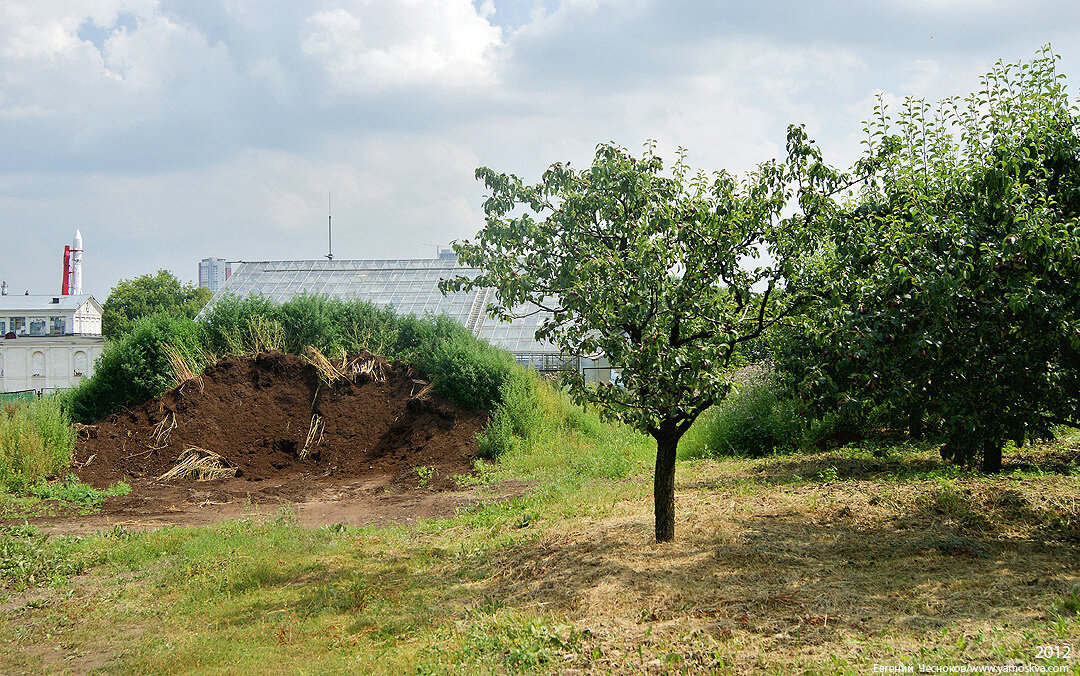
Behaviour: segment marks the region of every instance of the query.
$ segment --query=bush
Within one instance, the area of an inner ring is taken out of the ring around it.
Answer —
[[[798,407],[794,402],[781,396],[779,391],[768,375],[760,374],[737,386],[720,404],[707,410],[688,432],[680,446],[680,454],[683,458],[733,456],[760,457],[778,450],[793,450],[802,443],[803,438]]]
[[[516,367],[512,355],[475,338],[467,329],[448,317],[399,317],[391,310],[360,301],[347,301],[323,296],[301,295],[279,305],[262,298],[226,298],[216,304],[200,322],[159,314],[141,320],[129,334],[109,345],[96,365],[94,376],[63,396],[73,418],[87,424],[116,411],[160,395],[178,382],[170,351],[195,372],[209,362],[211,356],[247,355],[273,348],[300,355],[309,344],[327,356],[366,349],[384,357],[413,364],[432,380],[439,394],[464,407],[493,411],[502,399],[501,389]]]
[[[473,337],[469,331],[447,318],[435,320],[434,329],[414,357],[414,364],[432,380],[438,393],[464,407],[493,411],[502,399],[502,388],[515,367],[514,359],[508,352],[494,347]]]
[[[0,483],[6,490],[17,490],[57,473],[70,466],[75,442],[74,431],[58,397],[49,397],[38,401],[20,404],[4,404],[0,409]]]
[[[159,313],[139,320],[131,331],[118,340],[108,344],[96,365],[94,375],[62,396],[72,418],[83,423],[91,423],[120,409],[140,403],[160,395],[176,383],[176,376],[168,353],[171,347],[188,361],[203,366],[205,352],[200,327],[192,320]]]
[[[255,339],[263,333],[262,327],[272,326],[275,333],[279,329],[283,335],[285,330],[277,319],[273,303],[265,298],[255,296],[245,299],[228,297],[218,301],[199,323],[203,345],[209,353],[221,356],[259,352],[263,345],[255,343],[266,342]],[[277,349],[285,349],[283,336]]]

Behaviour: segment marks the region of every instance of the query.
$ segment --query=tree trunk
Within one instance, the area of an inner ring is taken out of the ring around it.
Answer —
[[[986,443],[983,448],[982,469],[983,473],[997,473],[1001,471],[1002,465],[1002,451],[1003,443],[991,441]]]
[[[917,408],[909,412],[908,427],[909,437],[914,440],[922,440],[924,437],[924,413],[921,408]]]
[[[654,500],[655,534],[656,542],[669,542],[674,540],[674,480],[677,446],[681,435],[671,430],[662,430],[653,434],[657,444],[657,456],[654,477]]]

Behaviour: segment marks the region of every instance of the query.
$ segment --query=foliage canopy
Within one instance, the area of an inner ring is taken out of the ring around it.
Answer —
[[[970,463],[981,456],[985,471],[998,470],[1005,440],[1048,435],[1056,423],[1080,424],[1080,126],[1055,67],[1056,58],[1047,48],[1032,63],[999,64],[982,79],[979,92],[933,104],[909,98],[895,115],[881,102],[866,128],[865,155],[855,169],[864,181],[861,192],[822,221],[822,244],[800,282],[803,288],[821,290],[799,330],[788,336],[780,357],[805,394],[824,408],[889,407],[917,433],[926,420],[939,425],[947,440],[944,457]]]
[[[728,371],[743,346],[787,313],[794,298],[779,291],[807,231],[779,218],[781,211],[794,194],[793,176],[821,162],[801,129],[793,128],[788,138],[792,164],[765,163],[741,185],[730,173],[693,172],[681,154],[668,171],[650,143],[639,159],[616,145],[599,145],[591,166],[578,172],[565,164],[553,164],[533,186],[516,176],[481,168],[475,172],[491,192],[485,203],[486,225],[473,241],[455,242],[454,249],[466,264],[484,270],[474,280],[462,277],[442,283],[443,291],[483,287],[496,289],[496,301],[488,306],[489,313],[507,319],[530,311],[548,311],[536,335],[572,355],[605,355],[620,373],[619,386],[587,384],[579,375],[567,381],[577,401],[598,404],[603,411],[654,436],[658,449],[655,486],[657,540],[673,538],[673,477],[676,443],[703,410],[724,398],[731,388]],[[826,192],[824,174],[807,177],[807,196]]]
[[[131,331],[139,319],[162,311],[175,317],[194,318],[211,297],[209,289],[181,283],[173,274],[165,270],[159,270],[155,275],[145,274],[130,280],[122,280],[113,289],[103,305],[102,332],[106,338],[115,339]]]

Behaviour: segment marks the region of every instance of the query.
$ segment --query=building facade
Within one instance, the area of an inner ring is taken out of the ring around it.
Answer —
[[[212,294],[216,294],[231,276],[231,265],[223,259],[219,258],[206,258],[199,262],[199,278],[198,286],[208,288]]]
[[[95,362],[105,346],[101,333],[101,306],[90,294],[62,296],[0,295],[0,366],[0,392],[12,392],[32,390],[41,393],[74,386],[92,374]]]

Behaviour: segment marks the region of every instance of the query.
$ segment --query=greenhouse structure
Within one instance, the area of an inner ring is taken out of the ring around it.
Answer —
[[[210,301],[207,310],[224,296],[246,297],[261,296],[279,304],[303,293],[366,301],[379,306],[391,307],[400,314],[421,316],[445,314],[458,321],[478,337],[513,354],[517,362],[545,373],[573,369],[581,370],[590,381],[610,379],[610,369],[599,360],[575,355],[563,355],[552,345],[535,341],[535,333],[546,315],[520,307],[521,318],[506,322],[488,316],[485,310],[488,303],[494,301],[494,290],[488,287],[443,295],[438,286],[440,280],[459,276],[477,277],[481,270],[462,266],[452,252],[443,252],[438,258],[424,259],[369,260],[311,260],[240,262],[232,263],[232,274]]]

